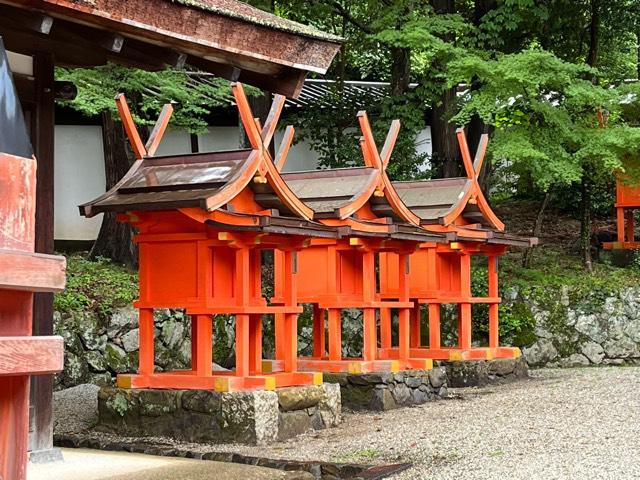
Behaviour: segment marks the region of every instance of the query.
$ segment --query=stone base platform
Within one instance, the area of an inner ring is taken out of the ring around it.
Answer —
[[[528,367],[525,358],[521,356],[519,358],[486,360],[458,362],[437,362],[441,368],[445,369],[449,387],[456,388],[479,386],[483,386],[495,383],[504,383],[528,377]]]
[[[406,406],[418,405],[433,400],[447,396],[447,380],[445,368],[438,367],[431,370],[417,370],[403,371],[396,373],[377,373],[359,374],[337,373],[324,373],[324,381],[332,383],[339,383],[341,392],[342,406],[354,410],[363,410],[384,411]]]
[[[311,430],[317,430],[337,426],[341,420],[340,386],[325,383],[317,386],[292,387],[268,391],[221,393],[205,390],[171,390],[127,389],[104,387],[98,393],[98,424],[95,429],[127,436],[145,437],[164,436],[192,442],[264,444],[293,437]]]

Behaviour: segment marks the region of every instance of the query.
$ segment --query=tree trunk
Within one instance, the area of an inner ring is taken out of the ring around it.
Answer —
[[[637,42],[636,57],[636,63],[637,61],[636,68],[636,78],[640,80],[640,29],[638,29],[636,33]]]
[[[543,220],[545,211],[549,202],[550,197],[550,193],[546,192],[544,197],[540,205],[536,218],[532,232],[532,237],[539,237],[541,233],[542,229]],[[533,255],[535,250],[535,246],[531,246],[525,250],[523,256],[523,260],[522,265],[526,268],[530,268]]]
[[[479,26],[483,17],[492,10],[497,8],[498,4],[497,0],[474,0],[474,25]]]
[[[594,67],[598,64],[599,48],[600,20],[600,6],[601,0],[591,0],[591,19],[589,31],[589,50],[586,61],[588,65]]]
[[[133,231],[129,224],[116,221],[115,213],[105,213],[98,236],[90,252],[90,258],[104,257],[116,262],[133,268],[137,267],[138,258],[136,245],[132,241]],[[110,112],[103,112],[102,117],[102,132],[105,167],[106,189],[110,189],[127,173],[133,162],[132,156],[129,151],[128,145],[122,124],[115,122]]]
[[[466,134],[471,155],[474,157],[482,134],[490,133],[490,128],[476,115],[474,115],[467,127]],[[490,178],[493,168],[491,157],[487,155],[478,179],[479,184],[483,192],[487,192],[490,186]]]
[[[580,244],[581,254],[583,265],[590,273],[593,268],[592,264],[591,245],[591,182],[587,174],[583,174],[581,185],[581,191],[582,195],[581,204],[581,219]]]
[[[392,63],[391,80],[391,96],[401,96],[409,92],[411,64],[411,52],[409,48],[390,47],[390,51]]]
[[[467,137],[470,150],[473,156],[477,148],[481,135],[485,133],[489,133],[489,127],[475,114],[467,127]],[[474,0],[474,26],[480,27],[483,17],[493,10],[497,8],[498,4],[497,0]],[[489,188],[489,180],[493,169],[491,158],[487,157],[484,162],[483,167],[478,179],[481,188],[485,193]],[[472,90],[478,90],[477,82],[473,82],[471,86]]]
[[[454,86],[443,90],[437,103],[433,108],[431,127],[432,149],[431,164],[436,176],[453,177],[461,175],[461,157],[455,133],[456,127],[447,120],[455,104],[457,90]],[[430,2],[436,14],[456,14],[456,5],[455,0],[431,0]],[[444,37],[448,41],[454,40],[449,37]]]
[[[591,240],[591,182],[589,165],[583,165],[582,171],[581,186],[582,197],[581,200],[581,225],[580,248],[583,265],[590,273],[592,269]],[[599,49],[600,15],[600,4],[601,0],[591,0],[591,19],[589,31],[589,49],[586,60],[589,65],[593,67],[597,65]],[[597,80],[595,77],[591,80],[595,83]]]
[[[431,128],[432,147],[431,164],[436,176],[443,177],[455,177],[461,175],[461,156],[456,137],[456,126],[448,122],[447,118],[456,100],[456,88],[452,88],[444,90],[440,97],[439,102],[433,109]]]

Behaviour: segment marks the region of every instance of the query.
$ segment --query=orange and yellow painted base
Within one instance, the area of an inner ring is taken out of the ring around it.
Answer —
[[[252,375],[246,376],[237,376],[232,372],[218,372],[209,376],[198,376],[192,369],[183,371],[161,372],[149,375],[131,374],[120,374],[117,378],[117,387],[126,389],[143,388],[159,389],[212,390],[218,392],[231,392],[253,390],[273,390],[284,387],[322,384],[322,373],[316,372],[298,372],[288,373],[284,372]]]
[[[640,249],[640,242],[635,241],[631,242],[623,241],[625,242],[604,242],[602,247],[606,250],[633,250]]]
[[[455,347],[444,347],[436,348],[421,347],[410,349],[410,357],[418,359],[425,359],[449,361],[461,361],[484,360],[519,358],[522,355],[520,349],[516,347],[496,347],[492,348],[486,347],[461,348]],[[393,359],[398,357],[399,353],[397,348],[382,348],[378,350],[378,356],[381,358]]]
[[[386,373],[384,372],[396,373],[402,370],[403,363],[395,359],[367,361],[361,358],[345,358],[337,360],[332,360],[327,357],[299,357],[297,362],[299,371],[318,371],[330,373],[347,373],[351,374],[372,373]],[[263,372],[277,372],[282,371],[283,366],[283,362],[278,360],[263,360]],[[422,364],[427,365],[423,359]]]

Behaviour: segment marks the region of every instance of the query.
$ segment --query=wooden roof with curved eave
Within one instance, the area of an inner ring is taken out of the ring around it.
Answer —
[[[377,189],[378,195],[372,197],[372,211],[381,216],[393,217],[396,221],[422,227],[432,232],[454,234],[458,240],[482,241],[517,246],[528,246],[537,243],[537,239],[513,236],[504,233],[504,225],[491,209],[478,184],[478,176],[481,170],[488,141],[488,136],[483,134],[475,159],[472,163],[463,130],[459,129],[457,133],[458,139],[463,155],[467,177],[401,182],[391,182],[386,171],[401,123],[396,119],[392,124],[383,148],[379,154],[375,143],[365,111],[358,114],[364,135],[363,142],[365,155],[369,155],[373,164],[380,170],[380,184]]]
[[[450,238],[439,232],[429,232],[419,228],[419,221],[409,221],[391,211],[387,214],[379,215],[376,210],[379,200],[389,197],[391,202],[399,206],[399,210],[409,218],[413,214],[402,205],[398,197],[393,195],[391,184],[384,171],[397,137],[399,122],[393,124],[380,156],[377,151],[365,111],[358,114],[363,135],[360,141],[365,166],[345,168],[282,173],[282,177],[292,191],[313,213],[313,219],[334,227],[347,226],[356,234],[363,236],[388,236],[395,239],[411,241],[444,243]],[[293,127],[288,127],[285,136],[290,143],[293,134]],[[275,162],[279,170],[283,168],[286,158],[280,158]],[[274,196],[273,207],[277,207],[277,201]],[[385,193],[392,190],[392,194]]]
[[[160,210],[180,210],[187,215],[204,223],[214,224],[227,222],[241,229],[269,231],[326,231],[330,229],[312,221],[313,211],[296,197],[282,178],[269,153],[269,147],[284,100],[283,96],[276,96],[263,129],[254,119],[241,83],[232,87],[252,148],[228,151],[155,157],[154,154],[170,119],[172,106],[166,105],[147,143],[143,146],[123,95],[116,99],[127,134],[137,159],[127,174],[109,191],[92,201],[80,206],[81,215],[91,217],[102,212],[128,212]],[[275,207],[270,204],[277,199]]]
[[[288,173],[281,174],[284,180],[297,197],[313,210],[313,219],[319,219],[328,218],[345,219],[357,212],[369,199],[373,194],[378,183],[379,173],[376,169],[369,167],[356,167],[352,168],[331,169]]]
[[[269,91],[297,98],[308,72],[324,74],[340,48],[342,39],[314,28],[284,19],[236,0],[0,0],[0,36],[4,37],[7,48],[18,53],[49,52],[54,53],[56,64],[64,66],[96,66],[112,62],[150,70],[161,70],[169,66],[181,68],[185,63],[202,70],[233,81],[242,81]]]

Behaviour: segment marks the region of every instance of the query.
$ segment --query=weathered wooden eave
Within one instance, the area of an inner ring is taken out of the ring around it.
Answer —
[[[242,81],[267,90],[295,98],[299,93],[307,72],[325,73],[340,47],[340,39],[307,27],[285,29],[274,27],[283,20],[261,11],[261,17],[278,19],[273,23],[223,14],[212,9],[195,8],[187,3],[164,0],[102,0],[82,1],[56,0],[0,0],[0,35],[5,36],[8,48],[15,51],[35,48],[53,51],[59,64],[74,66],[100,65],[110,61],[152,70],[162,68],[165,64],[176,66],[186,63],[228,79]],[[34,29],[34,18],[50,17],[46,31],[39,27]],[[285,25],[299,25],[287,21]]]

